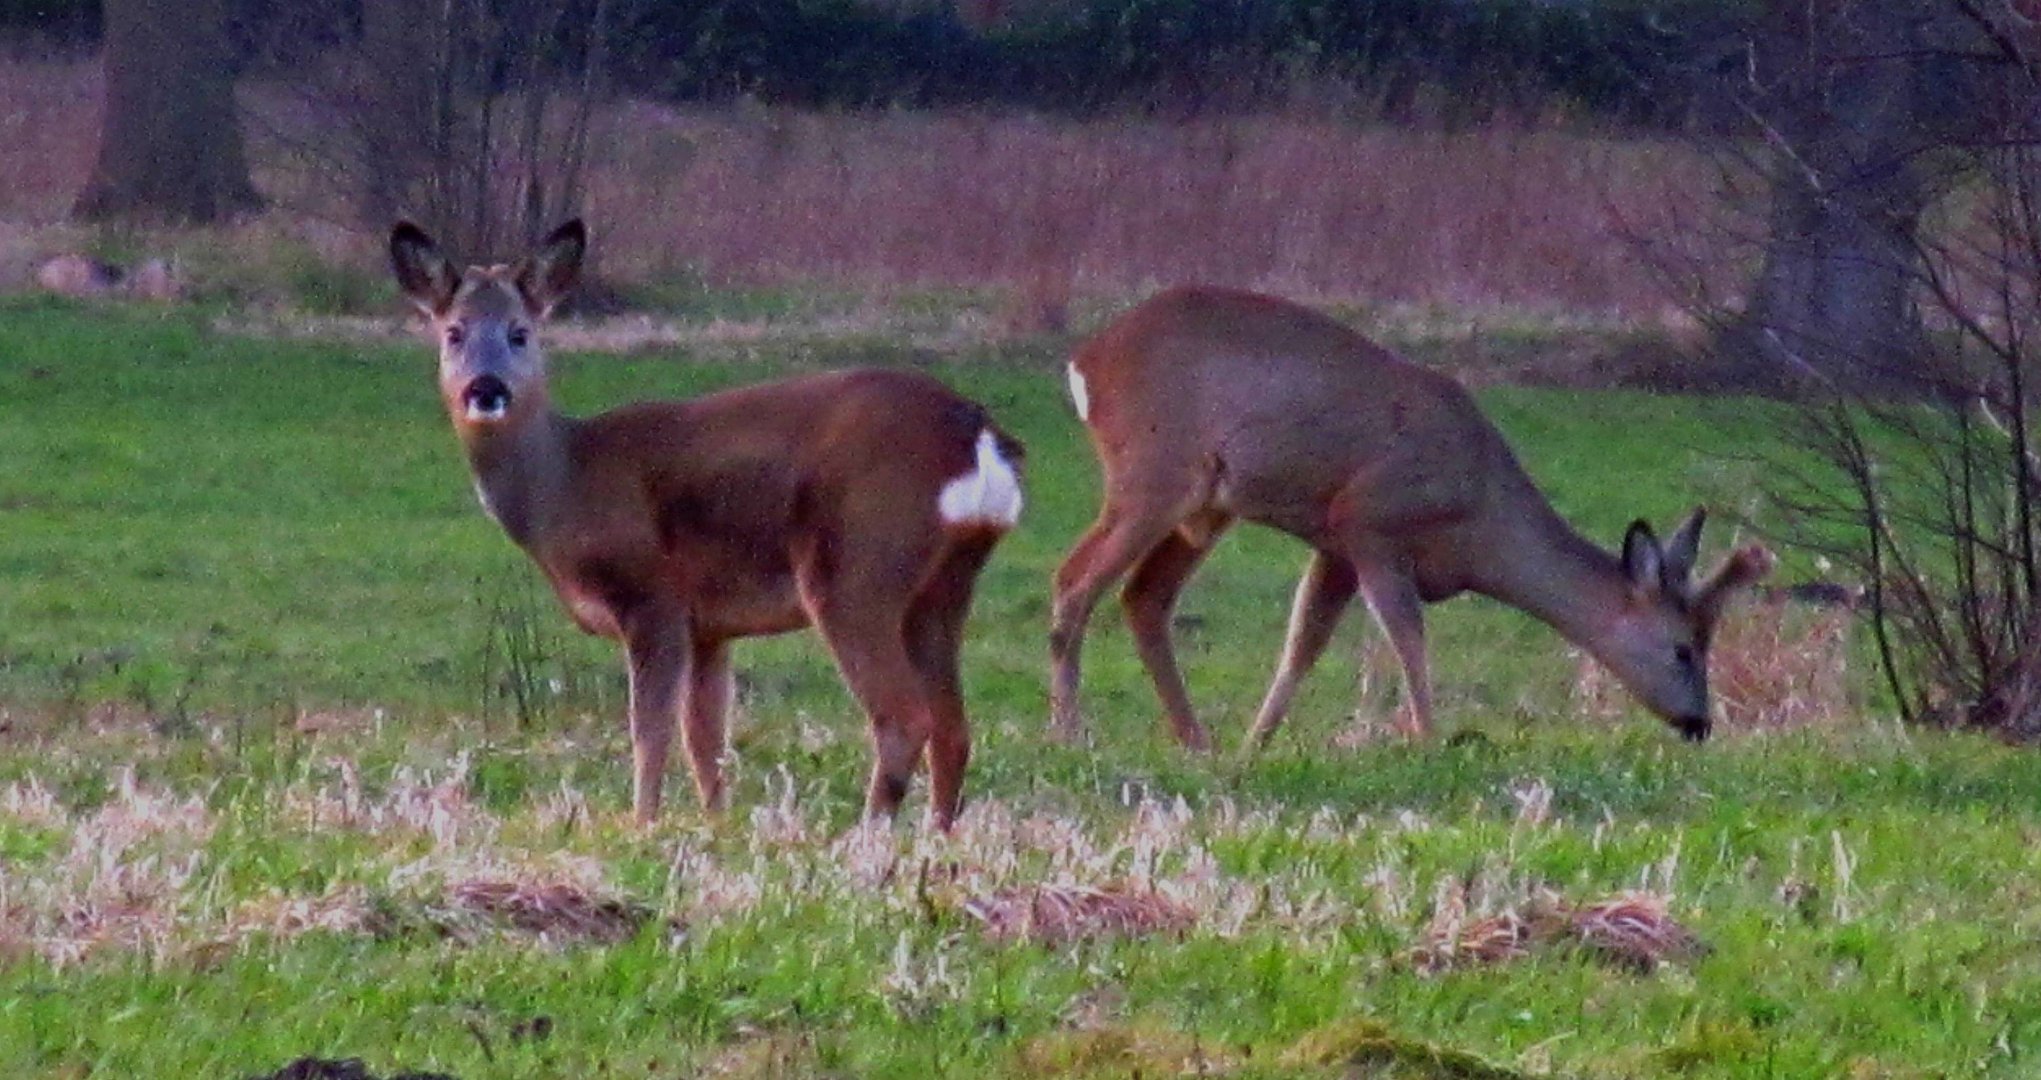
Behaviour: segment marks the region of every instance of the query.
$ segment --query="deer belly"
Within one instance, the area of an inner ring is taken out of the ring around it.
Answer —
[[[691,570],[690,611],[699,628],[720,637],[742,637],[784,632],[805,626],[808,620],[801,605],[790,564],[780,555],[748,551],[714,551]]]

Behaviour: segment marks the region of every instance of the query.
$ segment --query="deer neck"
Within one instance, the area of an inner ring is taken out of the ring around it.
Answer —
[[[528,549],[534,546],[553,519],[562,499],[572,488],[572,463],[568,452],[571,420],[553,411],[548,400],[529,401],[527,414],[509,423],[494,425],[461,425],[459,431],[468,458],[477,495],[483,507],[516,543]]]
[[[1617,558],[1577,532],[1540,497],[1534,512],[1521,515],[1515,522],[1498,530],[1495,563],[1486,569],[1476,590],[1515,607],[1547,623],[1575,644],[1593,651],[1605,637],[1627,597],[1629,584]]]

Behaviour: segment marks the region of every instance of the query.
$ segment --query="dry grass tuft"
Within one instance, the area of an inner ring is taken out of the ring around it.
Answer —
[[[1647,972],[1664,963],[1696,958],[1708,951],[1704,943],[1690,930],[1670,916],[1665,897],[1650,893],[1629,892],[1572,909],[1567,927],[1570,937],[1599,958]]]
[[[1839,724],[1860,713],[1851,702],[1848,662],[1850,636],[1855,612],[1846,605],[1800,605],[1776,594],[1768,594],[1725,620],[1710,652],[1710,680],[1722,704],[1723,719],[1732,730],[1779,730]]]
[[[486,877],[455,881],[433,896],[372,897],[359,886],[344,886],[318,897],[290,896],[279,892],[244,904],[229,918],[211,946],[227,945],[260,933],[286,938],[317,932],[385,938],[417,932],[465,943],[500,934],[526,935],[546,945],[583,944],[617,944],[634,938],[657,917],[651,908],[577,882]],[[668,930],[680,933],[679,922],[668,919]]]
[[[120,774],[113,797],[88,815],[62,817],[70,841],[63,855],[30,874],[0,874],[0,958],[36,954],[57,967],[75,963],[104,948],[161,955],[171,942],[192,899],[188,888],[198,876],[203,850],[216,825],[202,798],[173,795],[141,787],[131,767]],[[58,824],[60,814],[38,782],[15,785],[1,802],[36,819]]]
[[[242,904],[228,920],[215,945],[230,944],[254,935],[263,934],[286,939],[316,932],[382,937],[392,930],[388,911],[372,902],[365,890],[355,887],[344,887],[317,897],[294,896],[277,891]]]
[[[966,901],[962,909],[981,923],[986,935],[996,941],[1026,941],[1055,946],[1105,936],[1145,936],[1158,933],[1185,934],[1197,924],[1196,913],[1184,903],[1151,890],[1073,885],[1035,885],[1005,889]]]
[[[517,931],[550,942],[587,942],[614,944],[634,938],[655,916],[649,908],[612,896],[591,893],[579,885],[561,882],[535,882],[500,880],[471,880],[453,884],[448,891],[448,916],[440,921],[457,931],[466,923]],[[678,924],[669,924],[677,932]]]
[[[1665,897],[1636,890],[1586,904],[1574,905],[1550,890],[1538,890],[1523,904],[1469,920],[1464,888],[1455,883],[1446,888],[1422,942],[1408,953],[1408,960],[1420,971],[1429,974],[1469,967],[1491,966],[1520,959],[1541,948],[1574,946],[1605,962],[1639,971],[1651,971],[1663,964],[1694,959],[1707,951],[1700,939],[1670,915]]]

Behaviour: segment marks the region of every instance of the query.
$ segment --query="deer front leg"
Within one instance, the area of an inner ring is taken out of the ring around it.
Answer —
[[[671,746],[683,680],[687,675],[689,646],[684,622],[678,618],[640,620],[626,641],[629,675],[629,719],[633,748],[634,812],[639,823],[655,822],[660,809],[663,781]]]
[[[1318,660],[1333,635],[1359,584],[1355,571],[1345,558],[1325,551],[1315,553],[1299,583],[1293,603],[1286,640],[1276,673],[1254,721],[1246,746],[1248,755],[1264,747],[1282,722],[1302,680]]]

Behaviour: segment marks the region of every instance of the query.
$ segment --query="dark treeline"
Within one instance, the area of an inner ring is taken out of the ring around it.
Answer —
[[[1126,108],[1188,112],[1263,105],[1306,83],[1358,88],[1390,119],[1408,119],[1426,109],[1449,122],[1477,122],[1501,112],[1535,113],[1556,107],[1649,127],[1684,124],[1706,102],[1711,73],[1737,64],[1734,29],[1748,4],[1732,0],[1062,0],[968,21],[952,3],[880,4],[867,0],[572,0],[589,11],[554,25],[587,27],[600,3],[608,28],[608,78],[620,89],[668,100],[721,100],[747,94],[776,103],[818,107],[1004,105],[1077,113]],[[305,52],[340,45],[360,27],[362,4],[389,0],[230,0],[233,39],[243,67],[296,63]],[[0,32],[89,49],[100,31],[97,0],[0,0]],[[506,14],[546,0],[496,0]],[[583,55],[580,41],[562,40],[561,55]]]

